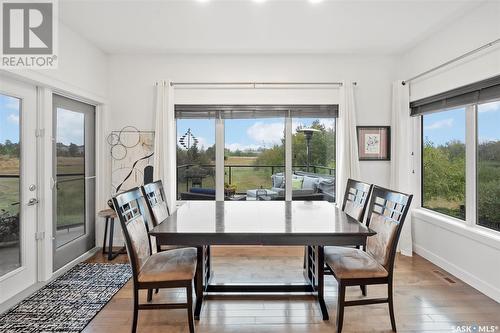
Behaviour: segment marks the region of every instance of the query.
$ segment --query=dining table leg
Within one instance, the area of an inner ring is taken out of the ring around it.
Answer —
[[[324,246],[317,246],[317,285],[318,283],[317,290],[317,294],[318,300],[322,314],[324,320],[329,320],[329,316],[326,304],[324,298]]]
[[[194,314],[194,319],[199,320],[204,296],[205,272],[204,261],[205,263],[205,250],[203,246],[199,246],[197,249],[197,263],[195,275],[195,290],[196,298]]]

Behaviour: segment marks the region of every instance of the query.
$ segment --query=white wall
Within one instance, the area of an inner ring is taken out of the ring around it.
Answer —
[[[444,29],[437,33],[427,40],[421,43],[401,58],[401,69],[402,79],[406,79],[434,67],[494,40],[500,38],[500,2],[486,2],[473,10],[463,17],[458,19]],[[411,82],[411,100],[415,100],[432,95],[500,74],[500,44],[497,45],[437,71],[431,74]]]
[[[450,272],[489,296],[500,302],[500,287],[497,280],[500,275],[500,233],[486,230],[480,227],[469,226],[425,210],[417,211],[413,214],[414,251]],[[420,44],[402,57],[400,65],[400,78],[405,79],[431,68],[500,37],[500,2],[487,2],[477,7],[466,15]],[[500,45],[498,45],[411,83],[411,101],[500,74]],[[421,191],[418,187],[414,191]]]
[[[59,22],[59,48],[58,69],[34,70],[12,70],[11,73],[33,81],[49,87],[74,94],[89,100],[99,101],[106,100],[108,91],[108,56],[89,42],[76,33],[61,22]]]
[[[154,130],[154,83],[159,80],[168,79],[175,81],[215,82],[242,81],[315,82],[351,80],[359,82],[356,88],[357,116],[359,125],[390,125],[391,84],[395,76],[395,58],[385,56],[356,56],[350,55],[338,56],[290,55],[178,55],[174,56],[160,55],[143,56],[139,55],[111,55],[110,60],[110,79],[109,84],[110,118],[108,131],[117,130],[127,125],[132,125],[142,130]],[[361,162],[362,179],[388,187],[390,163],[382,161],[372,162]]]

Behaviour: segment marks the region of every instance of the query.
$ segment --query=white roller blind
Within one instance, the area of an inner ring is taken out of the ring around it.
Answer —
[[[197,87],[175,87],[175,93],[174,104],[215,104],[224,105],[245,104],[292,105],[303,104],[301,105],[314,104],[339,104],[339,90],[337,86],[291,87],[280,86],[271,88],[246,88],[225,86],[221,87],[195,86]]]

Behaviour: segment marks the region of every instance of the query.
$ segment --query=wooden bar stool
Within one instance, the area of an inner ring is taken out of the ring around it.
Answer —
[[[98,216],[105,218],[105,231],[103,241],[103,248],[102,253],[108,255],[108,260],[112,260],[116,258],[119,254],[126,254],[126,250],[125,245],[116,252],[113,252],[113,244],[114,224],[114,220],[117,216],[116,212],[112,209],[105,209],[98,212]],[[106,251],[106,242],[108,231],[109,227],[109,233],[108,248]]]

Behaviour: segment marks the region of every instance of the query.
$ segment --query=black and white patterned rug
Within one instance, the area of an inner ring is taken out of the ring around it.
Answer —
[[[47,285],[2,315],[0,315],[0,332],[4,333],[59,332],[81,332],[92,319],[124,285],[132,277],[131,265],[123,264],[81,263],[63,275]]]

